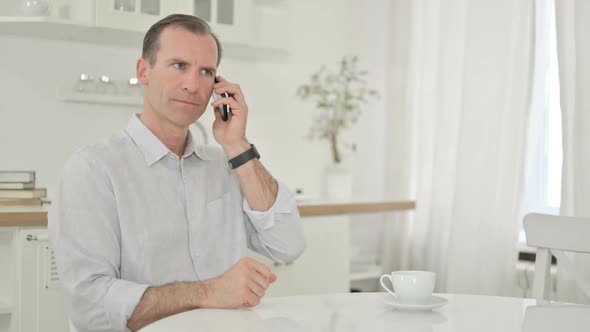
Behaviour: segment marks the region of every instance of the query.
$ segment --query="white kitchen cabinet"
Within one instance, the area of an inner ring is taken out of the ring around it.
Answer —
[[[47,238],[47,227],[0,227],[0,263],[2,267],[2,273],[0,273],[0,332],[15,332],[68,331],[68,322],[62,292],[59,286],[56,269]]]
[[[68,331],[69,325],[63,295],[60,287],[55,264],[51,248],[47,239],[47,227],[20,227],[18,233],[17,252],[18,258],[17,276],[18,320],[18,332]]]
[[[102,0],[96,1],[95,16],[95,26],[137,31],[145,33],[153,23],[168,15],[178,11],[178,3],[174,0]]]
[[[285,0],[254,0],[259,5],[255,6],[256,10],[254,14],[254,19],[255,25],[253,28],[257,37],[257,45],[260,47],[266,47],[276,49],[289,49],[290,40],[289,13],[288,2]]]
[[[283,46],[288,34],[284,32],[287,25],[286,15],[287,11],[286,1],[232,0],[105,0],[96,2],[95,17],[95,24],[101,27],[130,30],[145,33],[153,23],[166,16],[173,13],[180,13],[194,15],[208,22],[212,29],[224,44],[230,44],[230,48],[236,45],[265,46],[271,47],[275,44]]]
[[[16,278],[15,272],[17,264],[15,249],[16,235],[16,228],[10,227],[0,227],[0,265],[1,269],[0,278],[0,332],[11,332],[16,330],[15,306],[16,292],[14,286]]]
[[[294,262],[289,264],[275,264],[269,259],[252,251],[250,256],[270,266],[277,277],[277,281],[268,289],[267,296],[285,296],[307,294],[334,293],[349,292],[349,216],[326,216],[324,217],[302,217],[303,228],[307,244],[306,249],[302,256]]]
[[[108,45],[131,48],[140,48],[145,33],[153,23],[171,13],[193,14],[206,19],[220,39],[224,49],[224,56],[243,59],[263,59],[288,56],[289,24],[287,0],[98,0],[90,2],[86,0],[78,2],[71,0],[68,10],[63,11],[78,14],[67,16],[20,16],[12,11],[4,11],[0,9],[0,35],[10,35]],[[66,4],[70,0],[60,0]]]
[[[212,29],[222,42],[231,42],[246,43],[251,42],[254,37],[254,15],[255,9],[251,0],[179,0],[179,5],[178,12],[194,15],[208,22]]]

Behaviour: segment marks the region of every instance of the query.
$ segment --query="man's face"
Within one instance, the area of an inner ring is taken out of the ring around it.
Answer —
[[[167,27],[161,33],[159,39],[159,47],[154,65],[150,65],[148,59],[140,59],[138,63],[138,78],[145,87],[145,111],[151,111],[162,121],[175,126],[186,128],[197,120],[206,110],[212,91],[217,63],[217,49],[214,39],[209,35],[198,35],[179,27]]]

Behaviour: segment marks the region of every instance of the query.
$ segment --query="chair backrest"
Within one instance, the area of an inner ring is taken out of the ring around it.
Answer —
[[[78,331],[73,324],[73,323],[70,319],[69,322],[69,332],[78,332]]]
[[[558,216],[533,213],[527,214],[524,218],[524,227],[527,241],[527,245],[537,248],[535,267],[535,273],[532,292],[533,297],[538,300],[543,300],[548,293],[550,282],[551,253],[556,256],[560,268],[565,268],[574,278],[581,289],[590,297],[590,287],[575,271],[573,265],[563,253],[565,251],[584,253],[590,253],[590,218],[585,218]]]

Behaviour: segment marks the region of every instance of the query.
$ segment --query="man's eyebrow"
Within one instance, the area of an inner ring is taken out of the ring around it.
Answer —
[[[166,61],[168,63],[179,63],[190,64],[189,62],[178,58],[173,58]],[[216,72],[216,67],[214,66],[201,66],[202,69],[206,69],[214,73]]]
[[[180,59],[177,58],[173,58],[166,61],[168,63],[188,63],[187,61]]]

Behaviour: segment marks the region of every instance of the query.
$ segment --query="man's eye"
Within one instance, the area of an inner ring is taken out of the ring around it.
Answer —
[[[176,63],[172,65],[177,69],[181,69],[180,70],[184,69],[186,65],[183,63]]]
[[[203,76],[210,76],[212,75],[212,71],[208,69],[202,69],[201,72]]]

